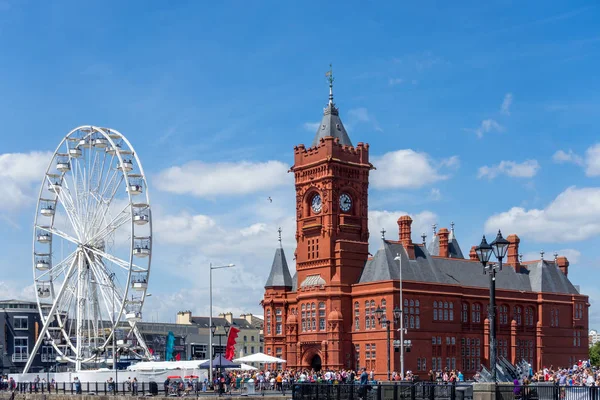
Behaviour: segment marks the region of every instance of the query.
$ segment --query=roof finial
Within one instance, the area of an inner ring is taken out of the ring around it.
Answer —
[[[454,229],[455,223],[452,221],[450,225],[451,227],[451,232],[454,232]]]
[[[330,64],[330,70],[326,72],[326,76],[329,83],[329,90],[330,88],[329,95],[329,105],[333,105],[333,89],[332,91],[334,79],[332,69],[332,64]]]
[[[523,253],[519,254],[519,262],[522,263],[523,261],[523,254],[521,254]]]
[[[543,249],[540,251],[540,255],[542,262],[544,259],[544,255],[545,253]]]
[[[432,224],[433,234],[434,237],[436,234],[437,224]]]
[[[553,255],[554,255],[554,261],[556,264],[558,256],[559,255],[558,252],[555,251]]]
[[[278,229],[278,239],[280,248],[282,248],[282,235],[281,237],[282,230],[280,226]]]
[[[425,245],[426,243],[426,238],[427,236],[425,232],[423,232],[421,236],[422,240],[422,244]]]
[[[381,231],[380,230],[381,234],[381,239],[384,240],[385,240],[385,235],[386,231],[383,227]]]

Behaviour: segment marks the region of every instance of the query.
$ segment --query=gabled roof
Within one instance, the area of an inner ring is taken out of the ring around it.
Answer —
[[[478,262],[456,258],[445,258],[432,256],[424,246],[415,245],[415,259],[409,259],[403,246],[397,242],[384,241],[384,246],[365,265],[359,283],[399,279],[400,264],[395,260],[396,254],[400,255],[400,262],[402,270],[402,280],[447,284],[459,284],[465,286],[488,288],[489,284],[489,277],[482,272],[482,265]],[[507,266],[497,273],[496,280],[496,289],[501,289],[525,291],[578,294],[577,289],[559,269],[554,263],[545,261],[527,265],[527,268],[521,268],[520,272],[516,272],[514,268]]]
[[[276,250],[270,273],[264,288],[281,287],[292,289],[292,280],[287,263],[283,248],[280,247]]]

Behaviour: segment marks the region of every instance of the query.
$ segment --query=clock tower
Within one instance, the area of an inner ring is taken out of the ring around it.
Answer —
[[[352,309],[351,286],[358,282],[368,256],[368,186],[369,172],[373,167],[369,160],[369,145],[361,142],[354,147],[339,117],[339,111],[333,101],[333,78],[329,72],[329,101],[324,110],[323,117],[311,146],[307,149],[303,144],[294,148],[294,164],[291,169],[295,177],[296,199],[297,239],[296,257],[298,314],[300,327],[298,340],[306,345],[297,354],[305,366],[314,366],[314,356],[319,357],[324,366],[335,368],[346,367],[345,354],[351,354],[351,318],[342,319],[342,314]],[[315,318],[313,301],[307,304],[310,310],[307,315],[302,307],[303,298],[318,299],[318,316],[323,318]]]

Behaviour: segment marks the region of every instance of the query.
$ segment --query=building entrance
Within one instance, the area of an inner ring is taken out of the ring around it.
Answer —
[[[311,368],[316,371],[320,371],[322,367],[322,363],[321,358],[318,354],[314,356],[311,361]]]

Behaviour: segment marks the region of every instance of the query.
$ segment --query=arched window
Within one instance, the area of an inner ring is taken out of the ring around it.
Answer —
[[[518,306],[515,306],[514,309],[514,318],[518,326],[521,326],[523,322],[522,319],[522,307]]]
[[[316,304],[313,302],[311,307],[313,311],[314,310],[316,309]]]
[[[434,301],[433,306],[433,320],[436,321],[438,320],[438,311],[437,307],[438,305],[437,301]]]
[[[358,331],[360,330],[360,322],[359,317],[355,317],[354,326],[355,330]]]
[[[373,300],[371,300],[370,305],[372,309],[375,309],[376,308],[375,303],[375,301]]]
[[[502,325],[507,325],[508,323],[508,306],[504,305],[501,305],[499,308],[499,323]]]
[[[387,300],[383,299],[381,301],[381,308],[383,311],[383,315],[384,317],[387,316],[386,301]]]
[[[413,315],[411,315],[410,318],[410,328],[413,329],[415,328],[415,319]]]
[[[302,304],[301,309],[303,312],[306,308],[306,304]]]
[[[371,316],[371,329],[375,329],[376,327],[376,325],[375,316]]]
[[[449,320],[452,321],[454,320],[454,313],[453,304],[451,301],[449,304]]]
[[[472,306],[471,321],[474,323],[481,323],[481,304],[477,303],[474,303]]]
[[[416,329],[420,329],[420,318],[417,314],[415,322],[415,327]]]
[[[370,318],[371,317],[367,316],[365,318],[365,329],[368,330],[370,329]]]
[[[533,307],[527,307],[525,311],[525,324],[528,326],[533,326],[534,324],[534,312]]]
[[[317,328],[315,327],[317,327],[316,322],[316,318],[313,318],[312,321],[312,330],[315,331],[316,331]]]
[[[463,323],[467,323],[470,321],[468,320],[469,314],[469,305],[466,303],[462,303],[461,320]]]
[[[444,321],[448,321],[449,320],[448,307],[448,303],[446,302],[444,302],[443,308],[444,308],[443,312],[444,316]]]
[[[326,307],[324,302],[319,302],[319,308],[320,310],[324,310]]]

